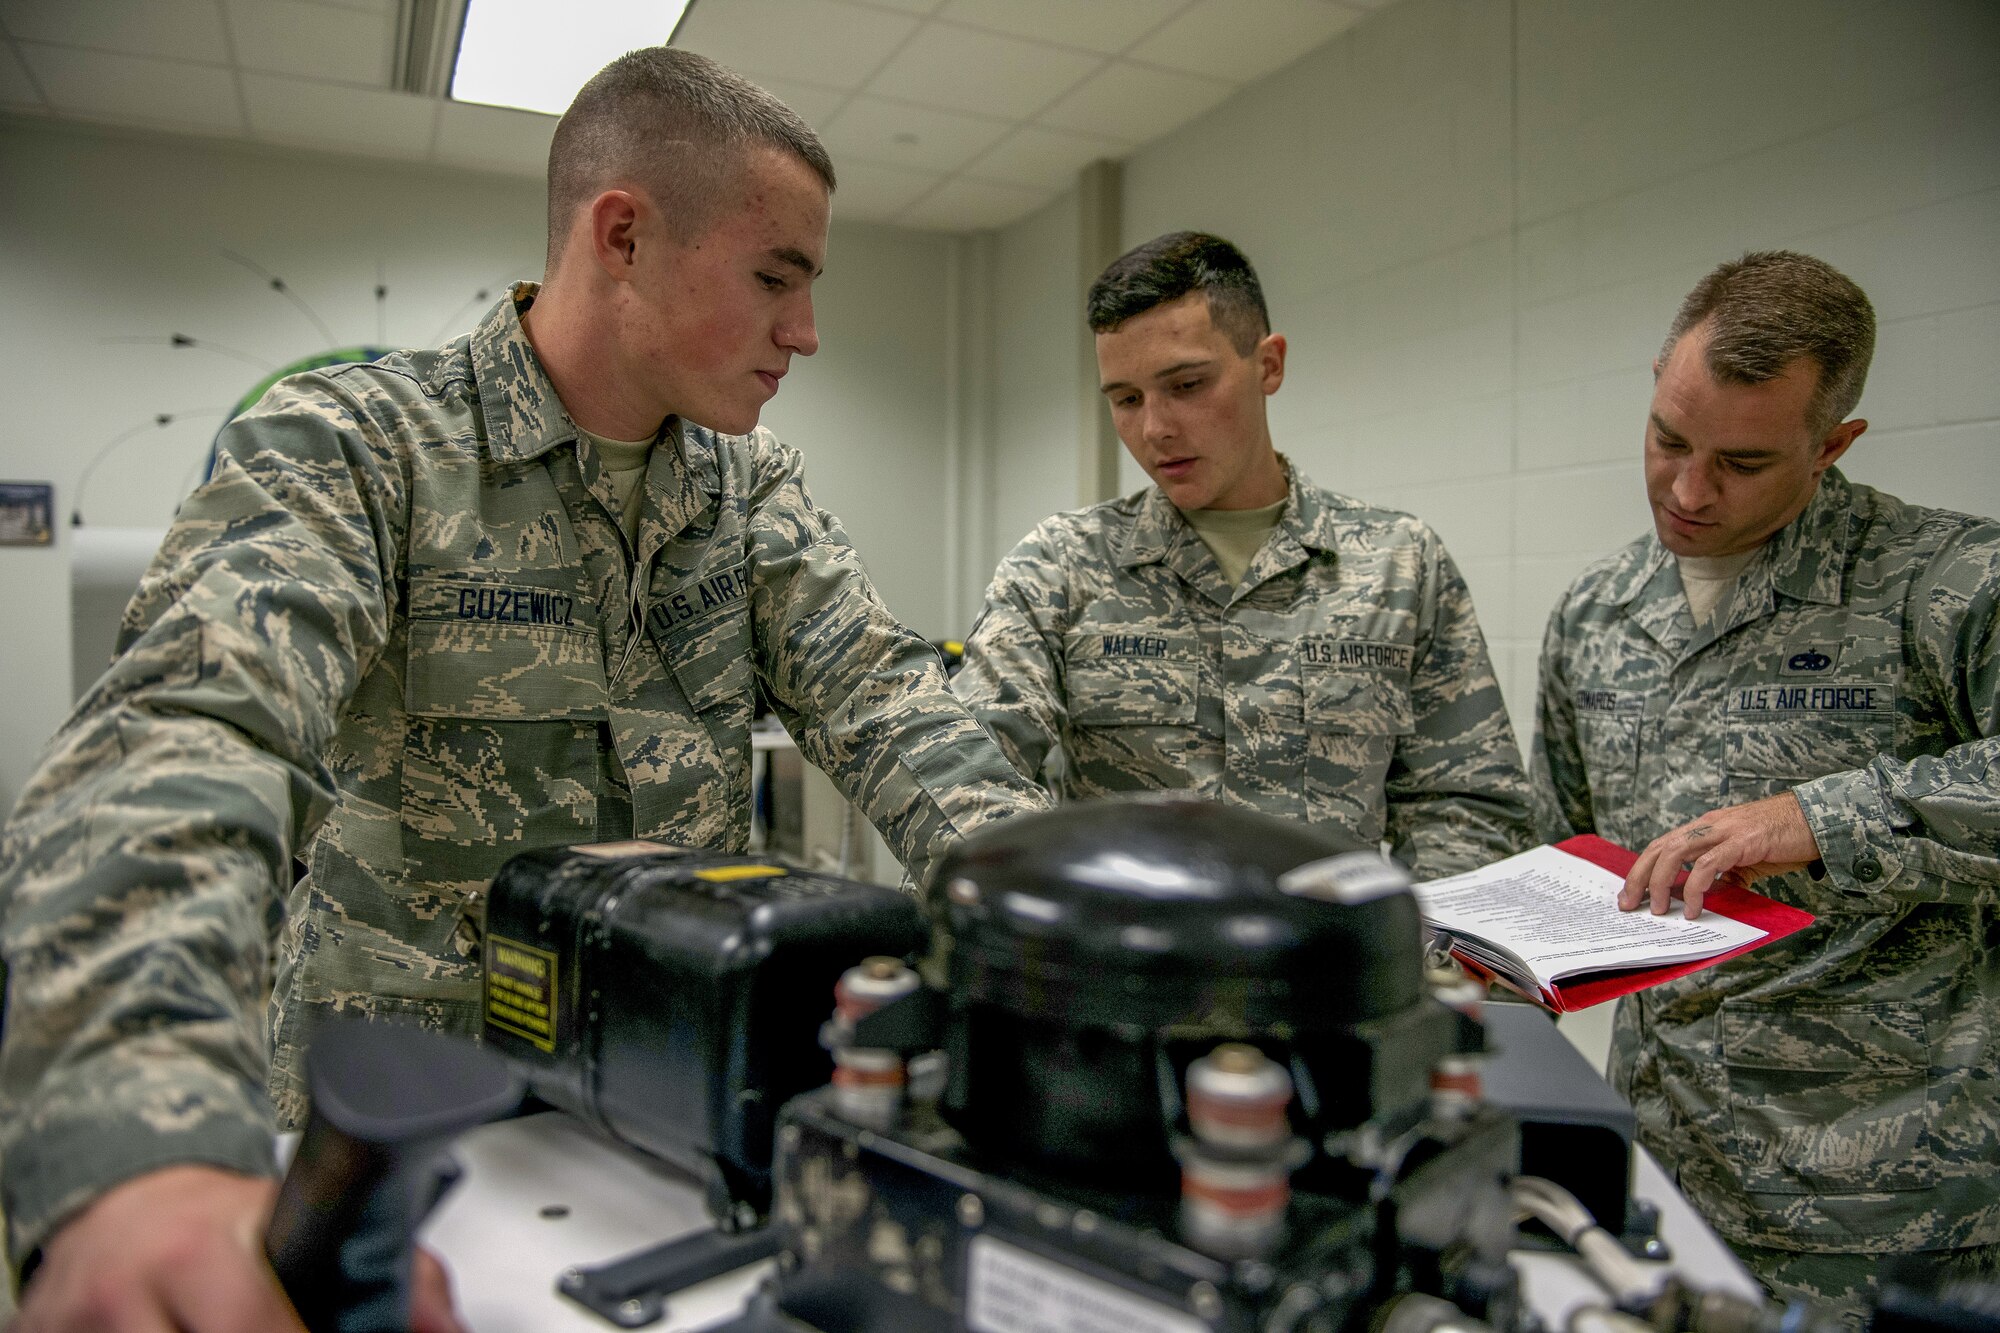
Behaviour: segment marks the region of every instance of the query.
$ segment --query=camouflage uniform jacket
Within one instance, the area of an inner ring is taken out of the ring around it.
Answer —
[[[336,1009],[408,1017],[462,1032],[475,1027],[484,886],[504,860],[523,848],[639,836],[738,851],[748,840],[753,693],[761,681],[805,754],[863,808],[917,877],[957,834],[1048,797],[1015,774],[948,689],[934,651],[884,608],[838,523],[808,499],[795,453],[769,438],[678,429],[653,452],[634,568],[608,478],[576,434],[519,325],[529,286],[499,303],[477,331],[440,349],[289,378],[225,432],[215,478],[187,501],[128,612],[125,650],[52,743],[0,846],[0,939],[13,972],[0,1080],[6,1212],[17,1262],[67,1212],[120,1180],[169,1162],[206,1161],[257,1172],[272,1165],[264,1005],[271,928],[286,920],[271,1009],[270,1091],[285,1121],[302,1109],[295,1061],[311,1021]]]
[[[1632,849],[1713,808],[1795,791],[1824,857],[1812,872],[1761,880],[1759,891],[1818,914],[1813,928],[1742,958],[1625,1000],[1616,1016],[1612,1076],[1638,1110],[1642,1137],[1722,1234],[1738,1243],[1812,1252],[1888,1252],[1994,1244],[2000,1232],[2000,796],[2000,523],[1905,504],[1829,471],[1803,515],[1765,544],[1707,630],[1695,630],[1674,560],[1650,534],[1583,573],[1554,610],[1543,650],[1534,770],[1538,815],[1550,839],[1590,830]]]
[[[1438,537],[1417,519],[1318,489],[1287,466],[1290,493],[1279,521],[1238,586],[1231,588],[1198,535],[1158,488],[1048,519],[1018,545],[996,572],[953,685],[1023,774],[1040,777],[1058,749],[1064,766],[1052,782],[1065,800],[1130,790],[1178,789],[1390,842],[1423,877],[1465,870],[1517,851],[1532,841],[1525,773],[1466,586]]]

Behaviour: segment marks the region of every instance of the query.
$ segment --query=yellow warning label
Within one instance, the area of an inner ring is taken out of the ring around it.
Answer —
[[[715,883],[723,883],[750,879],[782,877],[788,873],[784,868],[772,865],[753,864],[712,867],[691,872],[693,878]]]
[[[552,952],[491,934],[486,938],[485,1011],[486,1022],[524,1038],[545,1051],[553,1053],[555,1044],[557,977],[557,957]]]

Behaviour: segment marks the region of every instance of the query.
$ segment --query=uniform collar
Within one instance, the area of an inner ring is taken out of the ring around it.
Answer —
[[[1773,612],[1779,594],[1801,602],[1837,605],[1841,602],[1844,559],[1853,513],[1853,489],[1837,469],[1830,468],[1822,476],[1812,499],[1798,517],[1771,538],[1740,575],[1734,595],[1717,609],[1717,616],[1707,627],[1694,627],[1676,562],[1654,532],[1645,538],[1636,558],[1606,580],[1605,599],[1620,606],[1657,642],[1678,654],[1697,650],[1736,628]]]
[[[1771,539],[1759,563],[1767,570],[1773,590],[1800,601],[1837,605],[1841,600],[1845,555],[1855,507],[1852,487],[1837,468],[1830,467],[1821,477],[1814,495],[1800,515]]]
[[[539,293],[539,283],[519,282],[492,309],[471,336],[470,351],[490,452],[497,461],[529,461],[560,445],[576,443],[579,432],[559,398],[521,324],[521,316]],[[681,419],[669,416],[647,472],[648,505],[641,511],[640,548],[646,555],[691,523],[703,507],[702,495],[687,461],[687,443]],[[598,480],[595,464],[582,473],[586,486]]]
[[[1837,468],[1829,468],[1822,476],[1812,499],[1798,517],[1774,535],[1740,576],[1743,583],[1766,582],[1771,589],[1797,600],[1829,604],[1840,603],[1844,556],[1855,504],[1851,486]],[[1612,603],[1629,606],[1661,578],[1670,575],[1677,581],[1672,556],[1653,532],[1644,539],[1638,557],[1607,580],[1605,596]]]
[[[1143,492],[1137,517],[1122,538],[1117,561],[1126,568],[1164,561],[1189,542],[1205,551],[1195,530],[1156,484]],[[1324,502],[1321,492],[1280,454],[1287,481],[1287,499],[1267,548],[1290,545],[1301,560],[1306,551],[1332,551],[1336,545],[1336,522],[1333,508]]]
[[[471,336],[470,355],[491,454],[500,461],[526,461],[577,438],[577,430],[563,406],[521,324],[521,313],[533,303],[540,284],[520,281],[490,311]]]

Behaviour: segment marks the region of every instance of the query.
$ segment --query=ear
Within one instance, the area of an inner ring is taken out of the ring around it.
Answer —
[[[1276,392],[1283,382],[1287,344],[1283,334],[1271,333],[1261,339],[1253,352],[1258,362],[1261,389],[1264,395],[1268,396]]]
[[[1868,427],[1866,419],[1854,419],[1836,426],[1823,441],[1814,464],[1815,475],[1833,465]]]
[[[599,194],[588,206],[586,221],[592,253],[596,263],[614,281],[629,281],[637,261],[637,234],[642,207],[638,198],[630,190],[612,189]]]

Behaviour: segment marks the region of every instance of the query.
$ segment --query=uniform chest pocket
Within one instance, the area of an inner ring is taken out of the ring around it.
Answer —
[[[406,719],[400,755],[400,812],[404,865],[412,880],[461,884],[489,880],[507,858],[526,848],[588,840],[595,836],[600,734],[608,715],[605,677],[597,635],[576,626],[414,621],[410,624],[404,683]]]
[[[1386,835],[1386,777],[1400,738],[1414,731],[1412,703],[1406,673],[1330,668],[1307,663],[1301,679],[1306,740],[1304,792],[1308,817],[1312,822],[1334,824],[1369,842]]]
[[[1828,774],[1864,766],[1880,755],[1896,750],[1896,717],[1893,688],[1881,684],[1832,684],[1765,687],[1734,690],[1725,707],[1723,734],[1725,772],[1729,775],[1729,794],[1739,800],[1768,795]]]
[[[1938,1173],[1931,1117],[1927,1031],[1922,1010],[1915,1004],[1889,1002],[1857,1005],[1727,1005],[1720,1012],[1720,1033],[1736,1152],[1747,1190],[1783,1194],[1851,1193],[1922,1189],[1937,1183]]]
[[[1077,630],[1065,642],[1066,689],[1070,722],[1079,727],[1191,726],[1196,722],[1199,670],[1193,634],[1184,631],[1130,630]]]
[[[747,607],[740,604],[665,638],[662,656],[691,707],[700,714],[737,708],[744,712],[746,725],[753,705],[755,673],[752,661],[751,623]]]
[[[453,621],[413,621],[410,625],[404,685],[405,709],[411,716],[469,718],[496,721],[531,721],[606,717],[608,699],[600,647],[594,632],[574,627],[482,624]]]
[[[1640,689],[1584,683],[1572,689],[1569,702],[1575,722],[1577,747],[1601,822],[1607,814],[1633,807],[1646,694]]]

